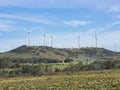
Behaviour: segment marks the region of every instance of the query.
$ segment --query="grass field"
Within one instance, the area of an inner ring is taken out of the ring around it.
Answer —
[[[88,71],[72,73],[59,73],[55,75],[48,76],[34,77],[31,76],[21,77],[4,78],[0,78],[0,90],[120,90],[120,70],[106,70],[102,71]]]
[[[36,65],[41,65],[39,64],[46,65],[52,65],[54,70],[56,68],[61,70],[61,71],[65,69],[67,67],[71,65],[71,64],[74,65],[80,63],[77,61],[72,61],[74,62],[62,63],[41,63],[35,64],[27,63],[21,64],[22,66],[27,65],[31,65],[29,66]],[[85,62],[82,63],[85,64]],[[90,61],[89,63],[91,63]]]

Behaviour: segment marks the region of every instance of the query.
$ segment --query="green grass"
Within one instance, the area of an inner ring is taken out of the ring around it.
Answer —
[[[88,71],[72,73],[58,73],[58,75],[47,76],[37,77],[30,77],[32,76],[24,77],[7,78],[0,78],[0,90],[120,90],[120,70],[105,70],[103,71]]]
[[[22,66],[27,65],[32,65],[30,66],[35,65],[41,65],[39,64],[46,65],[52,65],[54,69],[56,68],[62,71],[63,70],[69,66],[71,64],[76,65],[74,64],[78,64],[78,61],[72,61],[74,62],[66,63],[36,63],[38,64],[25,63],[21,64]]]

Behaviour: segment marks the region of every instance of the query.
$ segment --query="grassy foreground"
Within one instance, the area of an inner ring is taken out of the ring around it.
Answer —
[[[88,71],[72,73],[60,73],[56,75],[47,76],[35,77],[30,76],[26,77],[22,77],[6,78],[0,78],[0,90],[120,90],[120,70],[105,70],[103,71]]]

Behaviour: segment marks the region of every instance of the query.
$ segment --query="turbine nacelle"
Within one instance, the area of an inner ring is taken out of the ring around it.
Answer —
[[[30,30],[25,28],[25,30],[27,33],[31,33],[33,30],[34,29],[30,29]]]

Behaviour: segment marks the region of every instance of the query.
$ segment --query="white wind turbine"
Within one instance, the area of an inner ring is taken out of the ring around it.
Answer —
[[[95,34],[95,44],[97,50],[97,45],[98,41],[96,33]]]
[[[50,40],[51,46],[52,48],[54,44],[53,43],[53,39],[54,37],[51,33],[50,36]]]
[[[26,33],[27,31],[28,37],[28,46],[30,46],[31,36],[32,29],[29,30],[25,28]]]
[[[43,42],[44,44],[42,45],[46,46],[46,35],[47,34],[43,33]]]
[[[79,33],[77,38],[78,40],[78,48],[80,48],[80,34]]]
[[[116,54],[116,49],[117,45],[115,41],[114,46],[114,58]]]
[[[46,35],[43,29],[41,27],[41,31],[43,38],[43,45],[46,46]]]
[[[51,34],[50,38],[51,36],[51,47],[53,47],[53,36]]]
[[[96,53],[96,60],[98,57],[98,39],[96,33],[95,34],[95,41]]]

